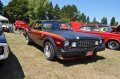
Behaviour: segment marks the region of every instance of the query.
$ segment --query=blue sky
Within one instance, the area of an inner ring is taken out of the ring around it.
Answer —
[[[90,16],[90,19],[93,19],[93,17],[96,17],[98,21],[101,21],[102,16],[103,17],[107,17],[109,22],[113,16],[115,17],[118,22],[120,22],[120,0],[53,0],[53,4],[55,5],[56,3],[59,4],[60,7],[63,7],[64,5],[71,4],[75,4],[77,6],[78,10],[81,10],[79,11],[83,12],[88,16]]]
[[[81,10],[79,11],[84,12],[88,17],[89,15],[91,20],[94,18],[92,17],[96,17],[98,21],[100,21],[102,17],[107,17],[109,22],[113,16],[116,18],[116,22],[117,20],[120,24],[120,8],[119,10],[120,6],[120,0],[51,0],[53,1],[53,5],[58,4],[59,4],[60,7],[64,7],[62,6],[69,4],[73,4],[77,6],[78,10]],[[1,0],[5,6],[6,4],[7,6],[7,3],[11,0]]]

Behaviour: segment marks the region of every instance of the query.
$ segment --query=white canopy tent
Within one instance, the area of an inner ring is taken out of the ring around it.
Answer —
[[[8,21],[8,18],[5,17],[0,15],[0,21]]]
[[[9,22],[8,18],[5,17],[0,15],[0,30],[1,32],[2,28],[8,28],[9,26],[8,27]]]

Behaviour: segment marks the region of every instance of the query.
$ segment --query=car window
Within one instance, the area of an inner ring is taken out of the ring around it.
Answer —
[[[52,28],[52,24],[50,23],[46,23],[44,24],[43,25],[43,30],[51,29]]]
[[[42,30],[42,26],[41,22],[38,21],[38,22],[33,23],[31,27],[32,27],[32,29],[38,30]]]
[[[67,24],[64,23],[60,23],[60,29],[68,30],[69,29],[67,25]]]
[[[111,27],[107,26],[98,26],[101,32],[108,32],[112,31]]]
[[[51,30],[60,29],[59,24],[56,22],[44,22],[43,25],[43,30],[48,30],[53,29]]]
[[[83,26],[79,29],[81,30],[86,31],[99,31],[99,29],[95,26]]]
[[[41,29],[46,30],[51,30],[49,29],[54,30],[72,30],[69,25],[63,22],[55,21],[47,21],[43,23],[43,28]]]

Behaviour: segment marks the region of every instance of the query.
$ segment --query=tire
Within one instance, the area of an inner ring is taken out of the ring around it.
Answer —
[[[109,49],[118,50],[120,47],[120,46],[119,42],[115,41],[116,40],[112,40],[108,42],[107,45]]]
[[[44,46],[44,54],[46,59],[51,61],[55,60],[56,56],[54,47],[50,42],[46,42]]]
[[[26,35],[26,41],[27,45],[31,45],[32,43],[28,35]]]

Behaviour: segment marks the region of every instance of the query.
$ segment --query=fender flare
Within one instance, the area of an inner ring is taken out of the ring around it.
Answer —
[[[43,48],[45,43],[47,41],[49,41],[53,46],[57,47],[54,41],[51,37],[47,36],[46,38],[45,36],[43,43]]]
[[[45,36],[43,43],[43,48],[44,46],[46,41],[50,42],[54,47],[55,53],[57,57],[59,57],[59,53],[57,49],[57,47],[54,41],[51,37],[47,36],[46,38]]]

